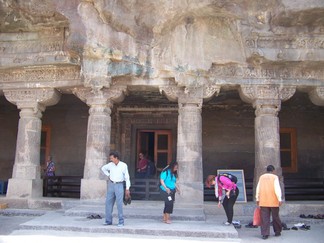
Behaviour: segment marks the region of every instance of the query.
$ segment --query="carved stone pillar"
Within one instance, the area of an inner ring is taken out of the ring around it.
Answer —
[[[17,139],[15,160],[12,177],[9,181],[7,195],[8,198],[17,198],[42,197],[42,182],[40,174],[40,154],[41,122],[42,113],[48,105],[54,105],[59,101],[60,95],[57,91],[53,90],[39,89],[31,89],[29,90],[5,90],[4,93],[7,100],[16,105],[20,110],[21,108],[19,122]]]
[[[202,122],[201,111],[203,98],[210,98],[216,91],[219,92],[220,87],[211,86],[205,89],[201,87],[189,88],[182,88],[169,86],[167,87],[161,88],[169,99],[173,101],[178,100],[179,107],[178,126],[177,149],[177,161],[179,164],[179,185],[181,189],[181,195],[178,197],[177,202],[187,206],[192,206],[198,209],[203,207],[203,187],[202,152]]]
[[[241,98],[245,101],[253,104],[253,106],[256,110],[255,112],[256,116],[255,121],[255,158],[254,181],[253,188],[254,196],[257,183],[260,176],[265,173],[267,165],[273,164],[276,169],[276,174],[279,176],[283,193],[284,194],[283,178],[280,157],[280,130],[278,114],[281,108],[281,101],[284,101],[290,98],[295,92],[295,87],[281,87],[273,85],[250,85],[248,86],[241,86],[240,91]]]
[[[90,89],[82,88],[84,89],[75,89],[75,93],[79,98],[87,103],[90,107],[89,113],[87,134],[86,155],[84,170],[84,176],[81,182],[81,199],[99,199],[105,197],[106,189],[106,181],[103,180],[101,174],[101,167],[107,163],[108,154],[110,149],[111,121],[111,108],[113,104],[113,101],[118,101],[123,99],[123,94],[124,88],[117,88],[113,88],[94,91]]]

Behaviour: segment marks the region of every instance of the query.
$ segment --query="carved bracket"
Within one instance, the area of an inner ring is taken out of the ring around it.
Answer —
[[[239,89],[239,93],[242,100],[248,103],[252,103],[256,100],[258,99],[265,100],[278,100],[285,101],[292,97],[296,91],[296,87],[294,86],[286,86],[274,85],[268,84],[270,85],[241,85]]]
[[[310,99],[315,105],[324,106],[324,87],[317,87],[315,88],[309,92],[309,95]]]
[[[181,99],[181,102],[189,103],[193,103],[197,102],[201,104],[202,100],[207,100],[211,98],[215,95],[217,96],[219,94],[221,86],[213,84],[208,84],[210,85],[198,86],[186,86],[180,87],[175,85],[161,86],[160,89],[160,93],[166,95],[167,98],[171,101],[175,102]]]
[[[113,102],[117,103],[123,101],[124,98],[127,93],[127,87],[125,86],[119,86],[115,85],[117,86],[111,86],[108,90],[107,88],[99,89],[94,89],[82,87],[83,88],[74,88],[72,92],[80,99],[84,102],[89,106],[102,105],[110,107],[113,105]]]
[[[239,93],[242,100],[248,103],[252,103],[254,108],[256,109],[256,116],[265,115],[270,115],[277,116],[281,108],[281,102],[287,100],[292,97],[296,90],[296,86],[290,86],[268,85],[244,85],[239,88]]]
[[[4,93],[7,100],[12,103],[16,105],[20,109],[27,108],[31,108],[35,111],[33,112],[36,113],[40,110],[40,111],[44,111],[46,106],[48,106],[55,105],[59,100],[61,96],[61,93],[54,89],[25,89],[21,90],[4,90]]]

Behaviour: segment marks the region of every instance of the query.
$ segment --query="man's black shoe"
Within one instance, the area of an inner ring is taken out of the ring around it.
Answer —
[[[281,235],[280,231],[279,233],[275,233],[276,238],[277,237],[281,236]]]
[[[263,235],[262,238],[263,239],[265,240],[268,239],[268,235]]]

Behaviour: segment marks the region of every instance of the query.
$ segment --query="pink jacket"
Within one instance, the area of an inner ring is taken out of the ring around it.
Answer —
[[[228,190],[235,190],[237,186],[237,185],[228,178],[225,176],[220,176],[219,180],[221,181],[219,183],[218,179],[218,175],[216,178],[215,193],[216,197],[217,197],[221,198],[223,194],[223,192],[222,194],[223,189]]]

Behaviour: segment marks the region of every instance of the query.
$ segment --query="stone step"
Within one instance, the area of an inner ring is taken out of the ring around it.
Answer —
[[[158,236],[177,237],[196,238],[209,240],[220,239],[224,239],[228,242],[240,242],[237,230],[232,226],[224,226],[219,223],[203,221],[183,220],[178,220],[173,218],[172,224],[166,224],[161,221],[161,219],[143,218],[125,218],[125,223],[124,227],[117,227],[117,218],[114,216],[115,224],[108,226],[103,226],[104,219],[89,219],[83,216],[69,215],[62,211],[62,212],[54,211],[56,212],[50,212],[36,218],[20,225],[20,230],[44,230],[67,231],[79,232],[100,233],[107,233],[126,234],[137,235]]]
[[[162,217],[163,208],[163,204],[157,204],[154,206],[142,205],[139,204],[131,206],[130,205],[124,206],[123,210],[125,218],[150,219],[160,220]],[[90,215],[99,215],[104,218],[105,210],[105,205],[80,205],[69,209],[65,210],[64,216],[81,216],[86,217]],[[175,208],[172,217],[174,220],[191,221],[205,221],[205,214],[203,208]],[[113,212],[113,216],[117,218],[117,209],[115,205]]]

